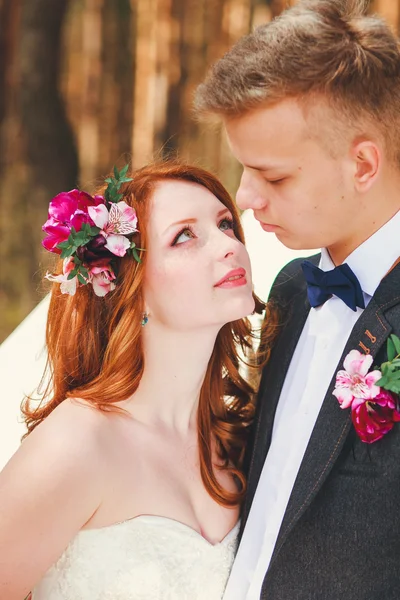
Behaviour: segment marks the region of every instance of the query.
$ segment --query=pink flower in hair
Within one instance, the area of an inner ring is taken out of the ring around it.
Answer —
[[[115,285],[114,281],[116,277],[110,265],[105,262],[104,265],[97,266],[90,268],[90,280],[92,284],[94,292],[96,295],[101,297],[106,295],[109,292],[115,289]]]
[[[104,206],[104,198],[101,196],[91,196],[85,192],[77,189],[74,189],[68,192],[63,192],[54,197],[50,202],[48,214],[48,219],[42,228],[48,236],[41,242],[46,249],[57,254],[61,254],[61,250],[56,245],[67,240],[73,227],[76,232],[80,231],[84,223],[94,224],[88,213],[88,208],[100,205]]]
[[[119,257],[123,257],[130,246],[130,241],[124,236],[137,232],[137,219],[136,212],[123,201],[112,204],[109,211],[105,205],[92,206],[88,208],[88,212],[95,225],[101,229],[101,233],[107,240],[105,246],[110,252]]]

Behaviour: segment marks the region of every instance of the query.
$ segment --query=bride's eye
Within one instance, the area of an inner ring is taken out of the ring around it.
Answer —
[[[227,231],[235,229],[234,228],[234,223],[232,219],[230,218],[224,218],[219,224],[219,228],[223,231]]]
[[[173,246],[183,243],[192,239],[195,237],[193,232],[190,227],[186,226],[185,228],[180,231],[174,239],[172,243],[172,247]]]

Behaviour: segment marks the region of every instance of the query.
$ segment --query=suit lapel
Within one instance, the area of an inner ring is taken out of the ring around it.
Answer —
[[[355,324],[334,374],[327,392],[291,494],[286,511],[278,537],[271,563],[272,564],[289,533],[318,492],[329,473],[339,454],[352,425],[350,410],[342,410],[332,394],[335,385],[336,373],[342,367],[345,356],[353,349],[357,349],[364,353],[371,354],[374,359],[392,331],[392,327],[385,317],[385,313],[393,306],[400,302],[399,292],[400,286],[400,265],[397,265],[381,283],[367,307]]]
[[[256,489],[257,485],[271,441],[274,418],[281,391],[294,351],[310,310],[310,306],[307,298],[306,287],[301,270],[296,275],[295,287],[299,290],[291,300],[289,315],[281,325],[282,329],[270,359],[265,367],[260,385],[260,390],[257,403],[256,428],[252,445],[253,451],[249,470],[246,499],[243,511],[242,528],[243,529]]]

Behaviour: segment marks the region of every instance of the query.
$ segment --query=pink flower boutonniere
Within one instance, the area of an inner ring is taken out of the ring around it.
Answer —
[[[391,335],[387,343],[387,352],[388,360],[379,367],[370,371],[374,359],[369,355],[365,355],[357,350],[352,350],[346,357],[343,364],[344,368],[337,373],[335,387],[333,394],[337,398],[342,409],[351,408],[353,424],[361,440],[367,443],[372,443],[380,439],[393,428],[394,423],[400,421],[400,405],[399,401],[400,387],[400,340],[396,335]]]

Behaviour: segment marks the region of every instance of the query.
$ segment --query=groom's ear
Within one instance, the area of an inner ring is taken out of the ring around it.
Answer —
[[[354,140],[351,150],[351,157],[353,161],[354,169],[354,181],[356,189],[359,192],[364,193],[372,187],[376,180],[380,169],[382,157],[380,148],[376,143],[371,140]]]

